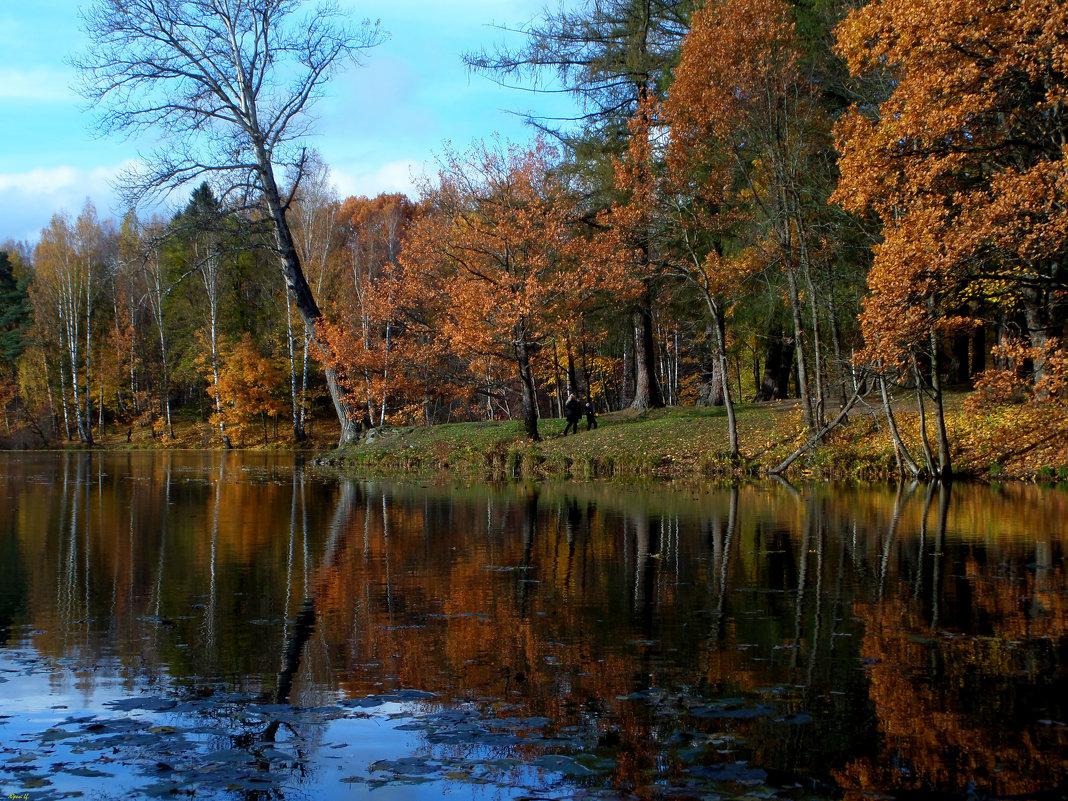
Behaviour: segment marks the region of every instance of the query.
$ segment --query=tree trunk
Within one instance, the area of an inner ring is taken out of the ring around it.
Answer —
[[[757,401],[768,401],[788,397],[793,357],[793,344],[783,336],[782,326],[777,322],[772,325],[767,334],[763,378],[756,396]]]
[[[553,354],[554,374],[556,405],[557,417],[564,417],[563,406],[564,402],[563,395],[564,390],[561,379],[561,374],[558,350],[558,341],[554,338],[553,345]]]
[[[921,471],[909,453],[901,437],[896,423],[896,419],[891,406],[884,375],[880,374],[878,379],[884,410],[891,433],[895,451],[896,460],[901,474],[906,467],[915,479]]]
[[[302,426],[297,379],[295,337],[292,315],[292,307],[291,300],[286,289],[287,333],[287,343],[289,366],[293,440],[298,443],[306,439]]]
[[[630,408],[640,411],[664,406],[663,394],[657,380],[653,319],[647,292],[645,300],[633,315],[634,333],[634,356],[635,392]]]
[[[740,457],[736,417],[728,380],[728,367],[726,351],[726,340],[724,316],[721,305],[709,303],[709,307],[713,317],[715,336],[716,353],[721,383],[721,392],[728,419],[728,434],[730,458],[736,462]]]
[[[522,395],[523,413],[525,430],[529,439],[536,441],[540,440],[534,381],[530,358],[529,344],[523,334],[515,341],[515,350]]]
[[[983,325],[979,325],[972,334],[969,360],[970,362],[970,379],[986,370],[987,362],[986,333],[986,327]]]
[[[221,398],[218,387],[219,383],[217,334],[217,308],[213,299],[209,304],[210,324],[210,340],[212,371],[214,383],[214,403],[218,421],[220,436],[225,448],[229,450],[233,447],[228,435],[222,409]]]
[[[696,406],[701,407],[711,407],[722,406],[724,401],[722,388],[721,365],[717,355],[716,337],[712,326],[708,326],[706,333],[708,339],[712,340],[712,347],[710,352],[702,358],[700,365],[700,385]]]
[[[930,332],[931,355],[931,384],[935,406],[936,428],[938,443],[938,480],[943,481],[949,481],[952,477],[952,468],[949,443],[944,410],[941,374],[939,367],[937,336],[933,328]]]
[[[822,426],[825,421],[825,411],[826,405],[824,379],[823,354],[822,337],[820,332],[818,306],[815,286],[811,274],[811,266],[808,259],[807,240],[805,236],[799,236],[799,251],[801,259],[802,272],[808,292],[811,318],[811,335],[813,346],[813,376],[815,392],[815,399],[812,408],[812,418],[814,426]],[[801,221],[799,217],[797,227],[801,230]]]
[[[579,394],[579,387],[577,377],[574,353],[574,347],[571,336],[569,335],[565,337],[565,347],[567,366],[566,372],[567,384],[566,390],[570,393],[574,393]]]
[[[796,275],[792,267],[788,267],[786,271],[794,330],[794,341],[797,371],[797,380],[803,423],[811,431],[817,430],[808,386],[807,363],[804,344],[804,330],[801,315],[800,301],[797,286]]]
[[[274,177],[273,168],[263,142],[256,142],[257,165],[263,185],[264,195],[274,226],[277,245],[287,286],[300,314],[316,345],[325,350],[324,343],[320,341],[316,325],[322,315],[305,277],[281,200],[281,195]],[[356,413],[345,390],[340,386],[335,371],[329,365],[323,364],[329,391],[341,428],[339,444],[343,445],[354,441],[358,435],[355,423]]]
[[[86,441],[89,446],[93,445],[91,393],[91,381],[92,377],[91,368],[92,364],[91,353],[92,312],[91,293],[92,284],[90,271],[86,281],[85,303],[86,317],[85,346],[85,375],[86,379],[84,400],[85,404],[85,417]],[[101,397],[101,406],[104,401]]]
[[[392,327],[391,320],[387,320],[386,325],[384,344],[382,385],[382,394],[380,412],[379,425],[384,426],[386,421],[388,390],[389,366],[389,360],[391,348],[391,337]]]
[[[1049,340],[1049,319],[1041,299],[1041,291],[1037,289],[1028,289],[1023,292],[1023,313],[1026,324],[1029,343],[1034,350],[1032,355],[1033,373],[1034,382],[1038,382],[1046,376],[1046,360],[1044,352]]]
[[[934,459],[927,430],[926,417],[926,408],[924,397],[923,381],[916,356],[913,354],[913,371],[916,385],[915,389],[918,408],[920,431],[920,439],[928,474],[933,477],[937,475]]]

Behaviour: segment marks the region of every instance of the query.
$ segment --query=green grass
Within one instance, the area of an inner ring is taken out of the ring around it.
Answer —
[[[462,423],[423,427],[387,428],[377,433],[373,440],[341,448],[325,458],[363,472],[421,474],[443,471],[465,475],[493,475],[512,478],[588,478],[614,476],[722,476],[760,473],[767,460],[746,458],[736,465],[728,458],[726,416],[724,410],[678,407],[637,414],[628,410],[600,416],[598,428],[587,432],[582,421],[578,435],[561,436],[565,424],[563,419],[544,419],[539,422],[540,442],[527,440],[520,421]],[[767,430],[782,421],[784,414],[769,405],[739,407],[739,426],[748,428],[748,437],[743,434],[743,452],[770,454],[765,438]],[[787,441],[779,449],[784,457],[794,447]]]

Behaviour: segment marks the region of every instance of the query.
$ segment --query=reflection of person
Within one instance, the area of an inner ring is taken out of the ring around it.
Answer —
[[[569,429],[577,435],[577,426],[582,414],[582,406],[576,397],[573,393],[568,396],[565,406],[566,414],[566,424],[563,435],[567,435]]]
[[[591,400],[587,399],[584,406],[584,411],[587,423],[587,431],[598,428],[598,425],[594,407]]]

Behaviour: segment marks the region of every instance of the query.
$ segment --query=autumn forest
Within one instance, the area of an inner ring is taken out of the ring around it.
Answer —
[[[444,150],[436,175],[416,196],[338,197],[327,164],[286,127],[303,107],[276,103],[262,137],[243,122],[254,157],[199,171],[179,161],[132,186],[130,212],[111,220],[89,201],[77,212],[58,210],[35,243],[9,242],[0,247],[0,435],[9,448],[97,442],[105,435],[167,446],[181,421],[198,421],[204,448],[301,443],[314,424],[348,442],[368,426],[515,419],[534,441],[546,433],[538,420],[562,416],[570,392],[604,411],[676,405],[722,406],[728,421],[724,454],[743,457],[735,411],[739,405],[790,398],[808,435],[827,428],[862,397],[896,436],[895,399],[907,398],[921,414],[922,451],[900,445],[898,460],[914,473],[948,473],[955,444],[946,423],[945,394],[963,392],[971,420],[1068,433],[1068,354],[1062,342],[1068,309],[1064,256],[1068,248],[1068,5],[1052,0],[981,2],[974,0],[595,0],[528,22],[523,45],[464,54],[473,75],[525,89],[554,85],[580,101],[573,120],[530,117],[532,138],[525,142],[484,141]],[[83,63],[100,103],[138,97],[96,50]],[[247,104],[223,102],[224,87],[199,108],[212,125],[185,116],[176,131],[196,137]],[[148,185],[167,190],[175,212],[143,211]],[[117,47],[115,19],[88,18],[103,47]],[[306,101],[338,55],[320,45]],[[111,107],[103,121],[115,128],[145,123]],[[230,142],[216,132],[210,150],[221,158]],[[259,52],[248,63],[269,69],[272,58]],[[374,48],[373,31],[348,46]]]

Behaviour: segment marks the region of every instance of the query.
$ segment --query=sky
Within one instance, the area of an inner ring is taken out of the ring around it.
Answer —
[[[339,0],[355,19],[378,19],[390,38],[367,54],[364,66],[346,71],[327,86],[327,95],[315,108],[315,133],[307,142],[322,154],[340,197],[402,191],[414,196],[419,176],[436,173],[436,160],[445,150],[446,141],[459,150],[496,133],[511,141],[527,141],[532,132],[515,113],[563,114],[570,101],[558,95],[503,88],[484,76],[469,74],[461,54],[511,40],[497,26],[515,27],[539,16],[546,0]],[[72,88],[76,75],[68,60],[87,46],[80,28],[79,8],[92,0],[0,0],[0,239],[34,243],[55,213],[66,212],[74,218],[90,199],[102,217],[122,217],[111,182],[124,165],[138,157],[138,146],[119,137],[101,138],[83,99]]]

